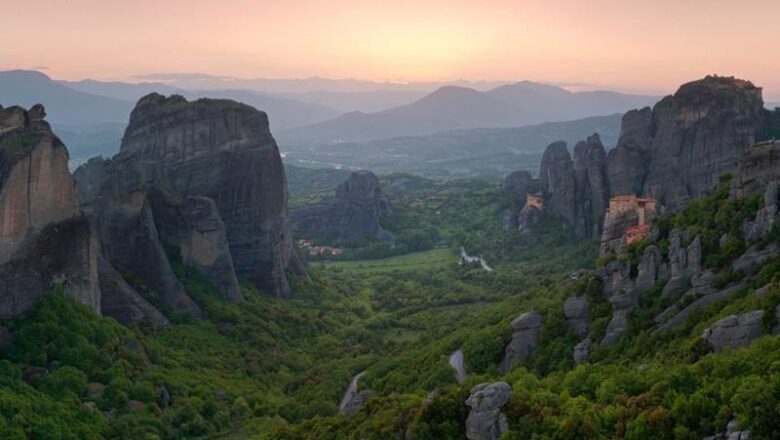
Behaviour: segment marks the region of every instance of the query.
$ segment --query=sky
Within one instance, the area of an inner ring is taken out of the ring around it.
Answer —
[[[478,1],[404,0],[381,1],[367,0],[53,0],[0,0],[0,69],[39,69],[57,79],[80,79],[127,80],[146,73],[201,73],[249,78],[290,78],[314,76],[385,81],[528,80],[658,94],[672,92],[682,83],[713,73],[747,78],[765,89],[765,98],[780,100],[780,0],[693,0],[619,1],[615,0],[563,1],[482,0]]]

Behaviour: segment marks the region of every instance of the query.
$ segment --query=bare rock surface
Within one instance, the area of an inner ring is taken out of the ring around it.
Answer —
[[[542,317],[537,311],[532,311],[523,314],[511,322],[510,326],[512,330],[512,337],[505,350],[505,356],[501,366],[502,371],[508,371],[518,362],[530,356],[536,349],[538,342],[539,330],[542,325]]]
[[[575,297],[569,297],[563,305],[565,317],[570,328],[577,336],[581,337],[587,334],[589,327],[588,317],[589,305],[588,297],[583,296],[577,296]]]
[[[377,177],[368,170],[353,172],[347,180],[337,187],[335,198],[325,203],[300,208],[292,211],[290,215],[291,225],[296,234],[307,236],[323,236],[330,237],[341,243],[379,241],[385,240],[393,244],[395,238],[391,232],[381,228],[380,219],[392,211],[391,203],[382,191]]]
[[[705,330],[702,336],[710,345],[715,352],[719,352],[726,348],[734,348],[745,347],[763,334],[763,310],[755,310],[739,315],[731,315],[716,322],[709,328]]]
[[[174,276],[165,248],[176,248],[185,263],[199,269],[230,301],[241,301],[238,278],[253,282],[263,291],[274,296],[288,297],[291,289],[285,273],[306,276],[306,268],[293,243],[288,223],[286,180],[278,148],[270,132],[267,115],[251,107],[231,101],[205,99],[189,102],[181,96],[165,97],[154,93],[141,98],[133,111],[118,154],[111,160],[92,160],[76,171],[85,211],[89,212],[98,228],[104,252],[112,265],[141,279],[159,296],[168,308],[186,311],[198,317],[200,311]],[[128,247],[127,237],[134,239]]]
[[[500,410],[507,403],[512,393],[511,387],[506,382],[497,382],[495,383],[483,383],[472,388],[469,398],[465,402],[471,409],[466,422],[466,435],[469,440],[497,440],[504,432],[508,431],[508,425],[506,417]]]
[[[98,280],[98,242],[94,231],[79,209],[79,195],[68,167],[68,151],[44,119],[46,110],[37,104],[28,111],[18,107],[0,108],[0,281],[0,317],[13,317],[35,306],[41,297],[51,292],[56,285],[64,286],[64,292],[100,313],[100,292]]]

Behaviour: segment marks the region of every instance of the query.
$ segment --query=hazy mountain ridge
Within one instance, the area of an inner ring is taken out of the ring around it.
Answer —
[[[402,136],[415,136],[456,129],[514,127],[553,121],[571,120],[606,114],[621,113],[631,109],[651,105],[656,101],[655,97],[622,94],[615,92],[571,92],[559,87],[527,82],[505,85],[483,92],[465,87],[447,86],[440,88],[412,103],[375,113],[353,113],[325,122],[283,131],[279,137],[286,143],[299,145],[347,142],[358,142]]]
[[[46,75],[36,71],[13,70],[0,73],[0,104],[5,106],[16,105],[27,107],[40,103],[46,106],[50,121],[54,124],[65,124],[69,125],[86,124],[96,124],[108,122],[126,122],[133,104],[128,101],[78,91],[56,82]]]

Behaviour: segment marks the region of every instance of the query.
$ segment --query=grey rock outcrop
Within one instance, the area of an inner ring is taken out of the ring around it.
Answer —
[[[163,178],[166,184],[182,196],[204,196],[215,201],[224,224],[237,275],[255,283],[260,289],[274,296],[287,297],[290,293],[289,284],[284,272],[288,269],[305,276],[305,268],[295,252],[288,224],[286,179],[279,150],[270,132],[267,115],[248,106],[231,101],[202,99],[190,102],[179,96],[164,97],[154,93],[141,99],[133,111],[122,142],[120,155],[136,155],[145,166],[155,170],[156,177]]]
[[[127,283],[124,279],[110,264],[104,257],[99,256],[99,275],[101,295],[101,310],[104,315],[113,317],[122,324],[129,324],[146,320],[160,326],[168,324],[168,320],[163,314]]]
[[[726,432],[721,433],[711,436],[706,437],[702,440],[751,440],[752,436],[751,431],[747,430],[740,430],[737,420],[732,420],[727,424],[727,428]]]
[[[98,240],[89,223],[79,210],[79,196],[68,168],[68,151],[44,119],[46,110],[37,104],[28,111],[18,107],[0,108],[0,281],[0,317],[13,317],[35,306],[42,296],[52,291],[55,285],[62,285],[65,292],[100,313],[100,292],[98,278]]]
[[[771,331],[773,335],[780,335],[780,304],[778,304],[774,310],[775,324],[773,327]]]
[[[609,298],[614,295],[624,293],[632,289],[634,285],[634,281],[631,277],[631,266],[626,262],[618,260],[613,260],[595,271],[596,276],[602,281],[602,293],[605,298]]]
[[[448,364],[453,368],[456,380],[459,384],[464,382],[467,376],[464,359],[463,351],[459,349],[450,354],[448,358]]]
[[[732,180],[731,195],[737,197],[747,197],[758,191],[765,191],[771,182],[780,181],[780,140],[770,140],[757,143],[750,148],[740,157],[737,170],[734,174],[734,179]]]
[[[526,194],[532,194],[540,190],[540,182],[531,175],[531,173],[525,170],[521,170],[510,173],[504,180],[502,184],[503,191],[510,197],[519,201],[524,201]]]
[[[466,422],[466,437],[470,440],[497,440],[502,434],[508,430],[508,422],[501,409],[508,401],[512,393],[511,387],[506,382],[498,382],[494,383],[483,383],[472,388],[469,398],[465,402],[471,409]]]
[[[522,170],[513,172],[504,179],[502,186],[502,190],[509,200],[509,205],[504,214],[503,229],[506,231],[517,229],[526,230],[536,223],[537,218],[540,213],[537,209],[533,209],[533,212],[528,212],[526,208],[531,208],[525,205],[527,194],[536,194],[541,190],[540,181],[532,176],[530,172]]]
[[[525,182],[525,187],[541,190],[544,197],[544,209],[562,218],[568,226],[573,228],[578,237],[598,236],[602,232],[604,213],[607,207],[610,193],[607,171],[606,152],[597,133],[575,145],[573,159],[565,142],[560,141],[550,144],[546,149],[541,162],[538,181],[528,181],[527,176],[522,179],[514,176],[513,180]],[[539,213],[523,211],[520,223],[533,224]]]
[[[653,288],[659,279],[659,274],[663,261],[662,255],[660,250],[656,245],[651,245],[646,248],[641,257],[637,269],[637,275],[635,283],[635,288],[641,292]]]
[[[101,242],[107,256],[112,264],[135,275],[150,286],[172,308],[198,314],[197,306],[186,295],[170,269],[163,247],[167,245],[178,248],[184,260],[196,267],[232,300],[241,300],[235,281],[239,277],[255,283],[263,292],[286,298],[291,292],[285,272],[305,276],[307,270],[293,244],[287,218],[287,197],[285,176],[278,148],[270,132],[267,115],[250,107],[232,101],[203,99],[190,102],[179,96],[164,97],[156,93],[141,98],[133,111],[118,154],[110,161],[91,161],[76,172],[86,211],[92,212],[101,233]],[[137,249],[121,249],[123,237],[139,237],[143,244]],[[153,258],[131,265],[127,253],[144,254]]]
[[[699,196],[714,187],[721,175],[737,170],[738,157],[753,144],[767,135],[767,112],[763,107],[761,89],[746,81],[725,77],[709,76],[703,79],[682,85],[674,95],[663,98],[653,108],[630,112],[625,115],[617,147],[609,154],[608,163],[612,195],[635,193],[653,197],[672,210],[679,208],[690,198]]]
[[[780,213],[778,209],[778,196],[780,185],[779,181],[773,181],[768,183],[764,192],[764,206],[757,212],[754,220],[746,220],[743,222],[742,229],[745,240],[750,243],[760,240],[766,237],[780,218]],[[776,164],[780,165],[780,161]]]
[[[638,296],[639,292],[634,288],[627,292],[614,294],[608,299],[613,309],[613,316],[607,326],[605,335],[601,342],[601,345],[607,347],[614,345],[629,327],[629,316],[632,310],[638,306]]]
[[[762,264],[772,258],[780,256],[780,248],[777,244],[772,244],[763,249],[750,249],[738,258],[732,262],[731,267],[735,272],[746,273],[751,273],[758,269]]]
[[[683,233],[677,229],[670,231],[669,240],[669,249],[668,254],[670,279],[663,288],[662,295],[666,296],[679,294],[685,292],[690,285],[690,278],[701,271],[701,240],[697,235],[688,246],[683,246]]]
[[[577,198],[574,164],[565,142],[559,141],[551,144],[547,147],[542,158],[539,175],[540,183],[545,195],[545,205],[547,209],[563,218],[569,226],[576,225],[576,196]]]
[[[575,364],[579,364],[586,361],[589,356],[590,348],[592,344],[590,338],[587,338],[577,344],[576,344],[573,350],[573,360]]]
[[[127,272],[143,282],[154,298],[150,298],[156,306],[183,311],[195,317],[201,316],[200,307],[191,299],[176,276],[161,241],[147,191],[140,189],[124,192],[121,186],[125,182],[120,175],[107,180],[106,194],[100,197],[94,205],[85,208],[97,230],[100,238],[101,251],[110,264],[121,272]]]
[[[341,243],[374,241],[379,240],[394,242],[394,235],[380,226],[380,219],[392,210],[389,199],[383,194],[377,177],[369,171],[358,171],[352,173],[348,180],[337,187],[335,199],[322,204],[300,208],[291,212],[291,223],[295,232],[300,235],[326,237]]]
[[[607,210],[610,191],[606,166],[607,162],[605,150],[597,133],[580,142],[574,147],[574,167],[576,192],[575,205],[575,230],[578,236],[586,237],[600,235],[603,228],[604,214]]]
[[[690,314],[696,311],[701,310],[719,301],[722,301],[730,298],[746,288],[745,283],[736,283],[715,292],[706,294],[700,297],[680,310],[680,306],[677,304],[671,306],[655,318],[655,322],[659,325],[655,332],[663,332],[677,327],[684,323]]]
[[[606,154],[597,136],[592,136],[575,147],[573,160],[563,142],[555,142],[548,147],[543,156],[539,176],[539,189],[545,192],[545,205],[562,218],[581,236],[598,235],[604,229],[606,242],[619,239],[625,229],[619,224],[635,225],[635,218],[616,218],[617,225],[602,225],[609,198],[622,195],[634,195],[656,199],[662,211],[679,210],[688,200],[705,194],[716,186],[721,176],[727,173],[736,173],[733,191],[745,195],[765,186],[769,181],[780,180],[780,142],[766,141],[774,114],[764,109],[761,89],[746,81],[728,77],[709,76],[681,86],[674,95],[665,97],[654,106],[630,111],[624,115],[617,147]],[[522,186],[529,176],[517,174],[505,186]]]
[[[587,297],[583,296],[577,296],[575,297],[569,297],[565,302],[563,306],[564,312],[569,328],[579,337],[585,336],[588,332],[589,328],[588,314],[589,308],[589,302]]]
[[[739,315],[731,315],[718,321],[709,328],[705,330],[702,336],[710,345],[715,352],[719,352],[726,348],[736,348],[748,346],[754,340],[763,335],[763,310],[755,310]]]
[[[502,371],[508,371],[518,362],[530,356],[536,349],[538,342],[539,330],[542,325],[542,317],[536,310],[522,314],[511,322],[512,336],[510,341],[505,350],[505,356],[501,365]]]
[[[163,244],[178,251],[183,263],[196,269],[214,285],[230,301],[236,303],[243,301],[227,239],[227,234],[215,202],[211,198],[200,196],[191,196],[181,200],[172,200],[157,190],[153,190],[151,200],[155,217]]]
[[[646,166],[651,152],[644,146],[652,144],[654,134],[653,119],[653,110],[649,107],[629,111],[623,116],[618,146],[609,152],[607,162],[609,183],[612,195],[635,194],[641,194],[643,190],[643,185],[647,172]]]

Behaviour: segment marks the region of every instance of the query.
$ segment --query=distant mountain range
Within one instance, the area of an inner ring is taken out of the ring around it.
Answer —
[[[273,128],[280,129],[309,124],[338,116],[342,112],[314,102],[303,101],[282,96],[247,90],[230,89],[216,90],[187,90],[161,83],[142,83],[136,84],[117,82],[103,82],[91,80],[75,81],[57,81],[40,72],[16,70],[0,72],[0,106],[21,105],[28,107],[37,103],[43,103],[49,115],[48,119],[55,125],[86,126],[117,122],[126,123],[129,119],[129,112],[139,98],[152,92],[157,92],[165,95],[180,94],[190,99],[203,97],[224,98],[243,102],[268,113]]]
[[[79,91],[57,82],[40,72],[15,70],[11,71],[0,72],[0,105],[5,106],[19,105],[28,108],[35,104],[40,103],[45,105],[49,120],[54,124],[67,125],[80,125],[119,122],[127,123],[133,103],[128,101]]]
[[[621,113],[629,109],[652,104],[657,98],[611,92],[571,92],[559,87],[530,82],[509,84],[498,82],[412,83],[408,84],[314,78],[295,80],[244,80],[203,75],[158,75],[138,84],[89,80],[77,81],[57,81],[40,72],[16,70],[0,72],[0,106],[21,105],[27,107],[43,102],[54,128],[69,145],[72,159],[78,163],[94,155],[112,155],[117,151],[130,111],[137,100],[148,93],[180,94],[190,99],[202,97],[225,98],[243,102],[268,113],[273,133],[284,150],[299,150],[337,143],[356,143],[411,136],[427,136],[435,133],[476,128],[498,128],[517,127],[551,121],[575,120],[597,115]],[[445,135],[432,138],[441,140],[452,136]],[[485,142],[475,139],[470,142],[480,145]],[[598,131],[594,128],[584,132]]]
[[[317,77],[286,79],[262,78],[241,78],[195,73],[153,73],[135,76],[138,80],[160,82],[184,89],[218,90],[223,89],[240,89],[282,94],[289,93],[329,92],[344,93],[387,91],[397,91],[406,92],[413,91],[426,93],[447,85],[453,85],[473,88],[480,90],[488,90],[509,83],[508,81],[474,81],[460,80],[441,82],[407,82],[373,81],[350,79],[336,79]]]
[[[442,131],[475,128],[515,127],[551,121],[575,120],[593,116],[622,113],[630,109],[652,105],[658,98],[649,96],[633,95],[605,91],[583,92],[571,92],[559,87],[525,81],[498,87],[485,91],[456,86],[442,87],[412,103],[373,113],[354,112],[342,115],[332,120],[287,130],[277,133],[282,144],[301,145],[358,142],[402,136],[420,136]]]

